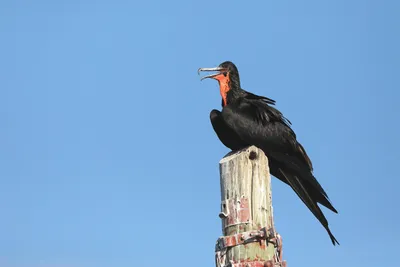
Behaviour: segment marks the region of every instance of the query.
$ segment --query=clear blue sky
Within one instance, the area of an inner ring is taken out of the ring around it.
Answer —
[[[399,140],[400,36],[399,1],[346,0],[260,1],[38,1],[1,1],[0,6],[0,194],[0,266],[5,267],[38,267],[69,266],[79,267],[144,266],[214,266],[214,244],[222,230],[218,216],[220,200],[218,161],[229,151],[218,141],[209,121],[209,110],[220,107],[221,102],[216,81],[200,81],[196,68],[216,66],[224,60],[232,60],[239,68],[243,88],[277,100],[277,106],[292,122],[299,139],[313,160],[316,175],[340,213],[336,215],[325,210],[332,229],[342,246],[333,247],[327,234],[290,188],[273,178],[273,199],[276,227],[284,239],[284,257],[290,266],[344,266],[397,265],[400,210],[398,197],[400,144]]]

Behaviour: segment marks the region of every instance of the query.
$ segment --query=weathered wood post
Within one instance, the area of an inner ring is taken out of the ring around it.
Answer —
[[[222,228],[224,236],[219,238],[216,245],[216,267],[222,267],[226,266],[233,267],[261,267],[286,266],[281,257],[282,249],[280,236],[275,232],[273,218],[271,183],[268,164],[268,160],[263,151],[254,146],[251,146],[235,153],[226,155],[220,162],[221,206],[221,212],[219,216],[222,220]]]

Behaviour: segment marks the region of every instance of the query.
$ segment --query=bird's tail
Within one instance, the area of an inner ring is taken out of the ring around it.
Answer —
[[[272,157],[270,155],[271,161],[271,174],[288,184],[289,184],[299,197],[321,223],[328,233],[333,244],[334,245],[339,244],[339,243],[330,230],[328,224],[328,222],[317,203],[318,202],[325,206],[337,214],[336,210],[329,201],[327,196],[322,187],[314,186],[312,181],[310,182],[311,179],[314,179],[316,183],[318,183],[311,173],[304,177],[305,173],[297,171],[290,167],[290,164],[284,164],[288,162],[284,162],[283,164],[281,160],[277,161]]]
[[[279,172],[280,172],[282,176],[284,176],[289,183],[290,185],[296,193],[314,215],[320,222],[326,230],[328,233],[333,244],[334,245],[338,244],[339,246],[339,243],[332,233],[329,228],[327,219],[326,218],[319,207],[314,199],[312,199],[312,198],[308,192],[307,188],[303,185],[302,181],[295,175],[286,172],[279,168]]]

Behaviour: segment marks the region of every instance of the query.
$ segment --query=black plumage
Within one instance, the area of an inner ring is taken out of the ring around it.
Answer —
[[[210,118],[213,128],[221,142],[233,151],[253,145],[263,150],[269,159],[270,171],[272,175],[289,185],[325,228],[329,235],[333,244],[339,244],[329,229],[328,222],[317,203],[319,203],[337,214],[336,209],[332,206],[326,193],[314,176],[312,163],[302,145],[297,141],[295,132],[291,128],[291,122],[278,110],[274,107],[275,101],[266,97],[256,95],[241,88],[240,83],[239,73],[235,65],[228,61],[221,64],[216,68],[203,68],[198,71],[217,71],[217,73],[202,78],[213,78],[219,82],[222,101],[222,111],[212,110],[210,114]]]

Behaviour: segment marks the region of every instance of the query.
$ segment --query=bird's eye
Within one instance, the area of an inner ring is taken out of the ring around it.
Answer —
[[[222,74],[226,77],[227,76],[227,72],[225,72]]]

